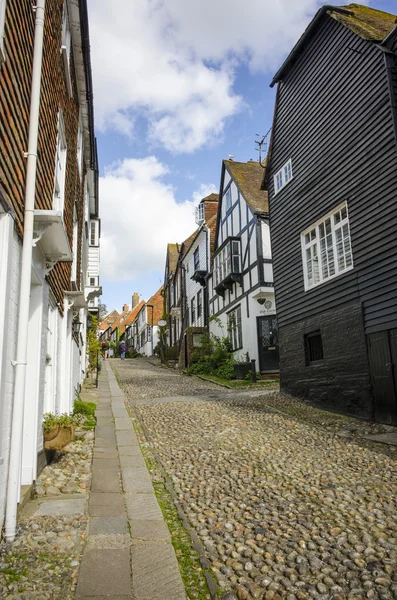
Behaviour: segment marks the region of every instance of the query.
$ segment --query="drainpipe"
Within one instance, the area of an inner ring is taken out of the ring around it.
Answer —
[[[21,456],[22,456],[24,403],[27,356],[30,293],[33,237],[35,191],[36,181],[40,97],[44,26],[45,0],[36,0],[35,33],[34,42],[32,80],[30,106],[30,113],[25,197],[24,228],[20,281],[19,316],[17,342],[17,354],[16,361],[12,363],[15,367],[15,379],[11,433],[11,440],[6,508],[5,535],[7,541],[12,542],[15,538],[16,530],[17,507],[19,496]]]

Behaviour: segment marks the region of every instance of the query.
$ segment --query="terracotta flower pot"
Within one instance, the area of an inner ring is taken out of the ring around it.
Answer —
[[[75,436],[75,431],[76,427],[73,423],[71,426],[65,427],[57,426],[48,431],[44,431],[44,450],[60,450],[73,440]]]

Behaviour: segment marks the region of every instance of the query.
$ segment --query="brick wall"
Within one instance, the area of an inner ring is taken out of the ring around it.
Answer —
[[[280,357],[281,391],[299,397],[307,398],[311,401],[345,413],[369,417],[372,413],[372,400],[361,305],[357,303],[317,315],[295,324],[280,327]],[[323,360],[309,366],[306,365],[304,335],[319,330],[321,333],[324,356]]]

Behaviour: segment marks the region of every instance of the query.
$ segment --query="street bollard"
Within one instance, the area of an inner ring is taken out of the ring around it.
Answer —
[[[257,379],[256,374],[256,360],[254,359],[251,360],[252,378],[252,382],[255,383],[256,383]]]

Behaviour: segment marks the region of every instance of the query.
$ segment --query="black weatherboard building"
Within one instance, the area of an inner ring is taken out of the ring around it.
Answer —
[[[281,387],[283,391],[317,401],[346,412],[374,418],[382,422],[397,423],[397,84],[397,33],[396,16],[355,4],[343,7],[325,6],[319,11],[274,78],[272,84],[278,87],[268,166],[263,185],[269,192],[270,216],[274,274],[279,330]]]

